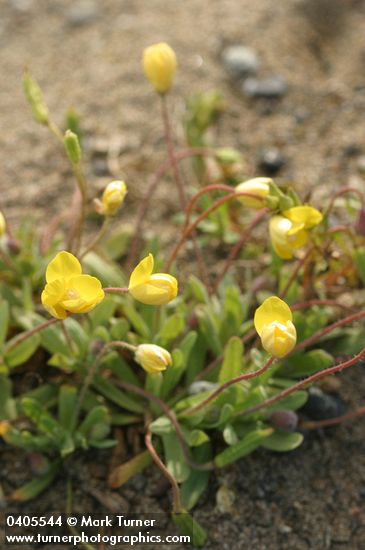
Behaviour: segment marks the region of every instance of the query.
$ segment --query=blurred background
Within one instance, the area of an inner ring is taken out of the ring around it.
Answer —
[[[73,106],[81,117],[88,177],[94,195],[112,178],[105,158],[108,151],[114,149],[121,175],[129,183],[131,208],[142,195],[148,176],[164,155],[159,104],[141,69],[142,50],[153,42],[166,41],[175,49],[179,65],[175,85],[170,99],[177,137],[183,139],[181,124],[187,96],[198,91],[217,90],[222,91],[226,110],[219,123],[214,139],[218,145],[237,147],[243,155],[249,175],[271,175],[286,181],[294,181],[299,191],[314,189],[314,199],[318,204],[339,185],[363,186],[365,169],[364,117],[365,95],[365,3],[360,0],[187,0],[0,0],[0,69],[2,77],[0,91],[0,183],[1,201],[11,219],[19,218],[27,207],[40,216],[44,207],[54,212],[69,200],[67,191],[73,187],[72,176],[59,145],[47,131],[34,123],[23,96],[21,78],[25,65],[38,81],[55,121],[63,127],[66,109]],[[166,201],[162,208],[170,208],[166,186],[161,192]]]

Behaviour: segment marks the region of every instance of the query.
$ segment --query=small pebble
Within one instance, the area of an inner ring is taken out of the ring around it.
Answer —
[[[252,77],[248,78],[243,82],[242,87],[242,91],[247,97],[258,98],[274,99],[283,97],[287,93],[288,88],[287,84],[284,78],[278,75],[279,76],[274,76],[264,79],[259,79]]]
[[[80,26],[91,22],[97,18],[98,14],[98,7],[97,3],[93,0],[76,0],[67,11],[66,16],[68,22],[73,26]]]
[[[280,170],[286,163],[286,160],[282,154],[278,149],[274,148],[269,148],[261,151],[258,161],[258,167],[263,170],[265,174],[271,176],[277,174]]]
[[[290,534],[292,532],[292,528],[289,526],[285,524],[282,524],[278,526],[278,532],[284,535]]]
[[[206,391],[213,390],[217,387],[217,384],[207,381],[202,380],[200,381],[195,382],[189,386],[188,390],[188,394],[191,395],[195,395]]]
[[[244,78],[250,75],[256,74],[259,67],[259,61],[256,52],[251,48],[239,45],[232,45],[223,50],[222,56],[222,60],[225,67],[231,76],[236,79]]]
[[[337,397],[323,393],[322,390],[316,387],[311,387],[308,391],[309,396],[307,401],[301,409],[301,411],[313,420],[323,420],[337,417],[345,413],[345,404]]]
[[[221,485],[216,494],[216,503],[218,511],[223,514],[231,514],[234,508],[235,494],[229,489],[225,485]]]

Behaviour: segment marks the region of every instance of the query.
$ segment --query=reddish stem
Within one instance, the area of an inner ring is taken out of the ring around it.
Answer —
[[[365,347],[354,358],[329,368],[323,370],[314,374],[286,389],[274,396],[253,407],[249,408],[237,415],[240,416],[245,416],[256,412],[262,409],[272,405],[278,402],[289,395],[308,385],[315,382],[321,378],[337,373],[358,363],[365,357]]]
[[[250,379],[255,378],[261,375],[271,366],[275,359],[276,358],[270,357],[263,367],[262,367],[256,371],[240,375],[222,384],[211,393],[206,399],[182,413],[185,416],[187,416],[195,413],[203,408],[214,399],[227,388],[239,382]]]
[[[135,264],[138,244],[140,240],[142,232],[142,226],[145,219],[153,196],[162,178],[171,167],[171,162],[170,159],[162,164],[152,176],[149,182],[145,196],[141,201],[137,215],[137,219],[135,227],[134,234],[130,247],[130,250],[127,262],[127,266],[130,268]],[[206,148],[199,148],[195,149],[188,149],[175,154],[175,160],[178,162],[187,158],[197,156],[214,156],[214,152]]]
[[[47,328],[52,325],[57,323],[61,321],[60,319],[50,319],[25,332],[20,334],[12,340],[9,341],[7,346],[5,346],[4,353],[7,353],[13,349],[27,339]]]
[[[147,448],[153,460],[160,470],[165,477],[167,478],[171,485],[173,493],[173,513],[180,513],[182,510],[181,506],[180,493],[178,485],[176,481],[158,455],[152,443],[152,435],[150,431],[148,431],[145,436],[145,443]]]
[[[266,207],[258,212],[254,218],[247,227],[245,227],[241,236],[239,240],[231,250],[227,258],[224,266],[221,272],[218,276],[214,285],[212,292],[216,292],[222,280],[244,245],[250,237],[252,231],[262,220],[266,215],[268,211]]]
[[[185,241],[201,222],[209,216],[213,212],[219,208],[219,207],[233,199],[236,199],[242,196],[253,198],[261,198],[256,195],[247,193],[235,193],[235,192],[230,195],[223,197],[218,200],[209,208],[196,218],[196,220],[186,228],[183,231],[180,239],[170,255],[170,256],[165,265],[164,269],[168,271],[180,250]]]
[[[297,276],[300,270],[305,264],[308,259],[312,253],[314,249],[314,247],[310,247],[305,254],[298,262],[292,273],[283,290],[280,296],[283,300],[284,299],[290,288]]]
[[[128,287],[107,287],[103,289],[105,293],[113,294],[117,294],[126,293],[129,291]]]
[[[355,188],[349,187],[345,187],[337,192],[332,198],[327,208],[326,214],[327,214],[333,209],[336,199],[345,194],[352,193],[358,196],[362,206],[364,206],[364,197],[363,193],[359,190]]]
[[[303,429],[308,429],[310,430],[323,428],[333,426],[341,423],[346,421],[354,419],[365,414],[365,405],[355,410],[340,416],[334,418],[318,421],[309,421],[303,422],[299,425]]]

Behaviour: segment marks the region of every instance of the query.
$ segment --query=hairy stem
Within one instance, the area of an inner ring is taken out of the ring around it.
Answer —
[[[276,358],[270,357],[263,367],[253,372],[243,374],[236,377],[228,381],[221,385],[212,392],[206,399],[182,413],[185,417],[193,414],[197,412],[203,408],[229,387],[239,382],[250,379],[255,378],[261,375],[272,365]]]
[[[355,365],[365,357],[365,348],[363,348],[356,356],[349,360],[323,370],[316,373],[300,381],[272,397],[253,407],[247,409],[236,416],[245,416],[256,412],[262,409],[272,405],[278,402],[289,395],[308,385],[313,383],[322,378],[336,373]]]
[[[365,415],[365,405],[353,411],[351,411],[343,415],[334,418],[317,421],[309,421],[301,422],[300,427],[302,429],[307,429],[311,430],[323,428],[332,426],[337,425],[343,422],[355,419],[356,418]]]

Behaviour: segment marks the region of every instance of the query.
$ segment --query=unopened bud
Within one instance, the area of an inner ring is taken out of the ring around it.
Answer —
[[[122,204],[127,193],[127,187],[124,181],[113,181],[108,184],[104,191],[102,198],[102,210],[104,215],[110,216],[114,216],[117,212]]]
[[[293,411],[287,410],[277,410],[270,414],[269,420],[271,425],[276,428],[282,430],[286,432],[293,432],[296,430],[298,423],[298,418],[297,414]]]
[[[152,344],[142,344],[137,347],[135,354],[135,359],[143,368],[147,373],[152,374],[156,374],[162,371],[166,370],[166,368],[172,364],[172,359],[170,353],[165,349],[159,346]]]
[[[43,99],[41,90],[35,80],[30,76],[29,72],[25,71],[23,77],[23,87],[26,98],[31,108],[34,119],[40,124],[47,125],[49,121],[49,112],[47,107]]]
[[[70,130],[67,130],[64,137],[64,145],[66,153],[69,159],[73,165],[77,165],[81,159],[81,149],[78,137],[75,133]]]
[[[148,79],[154,87],[157,92],[163,94],[170,90],[176,70],[176,55],[172,48],[167,43],[157,43],[145,49],[143,55],[143,66],[145,74]]]

